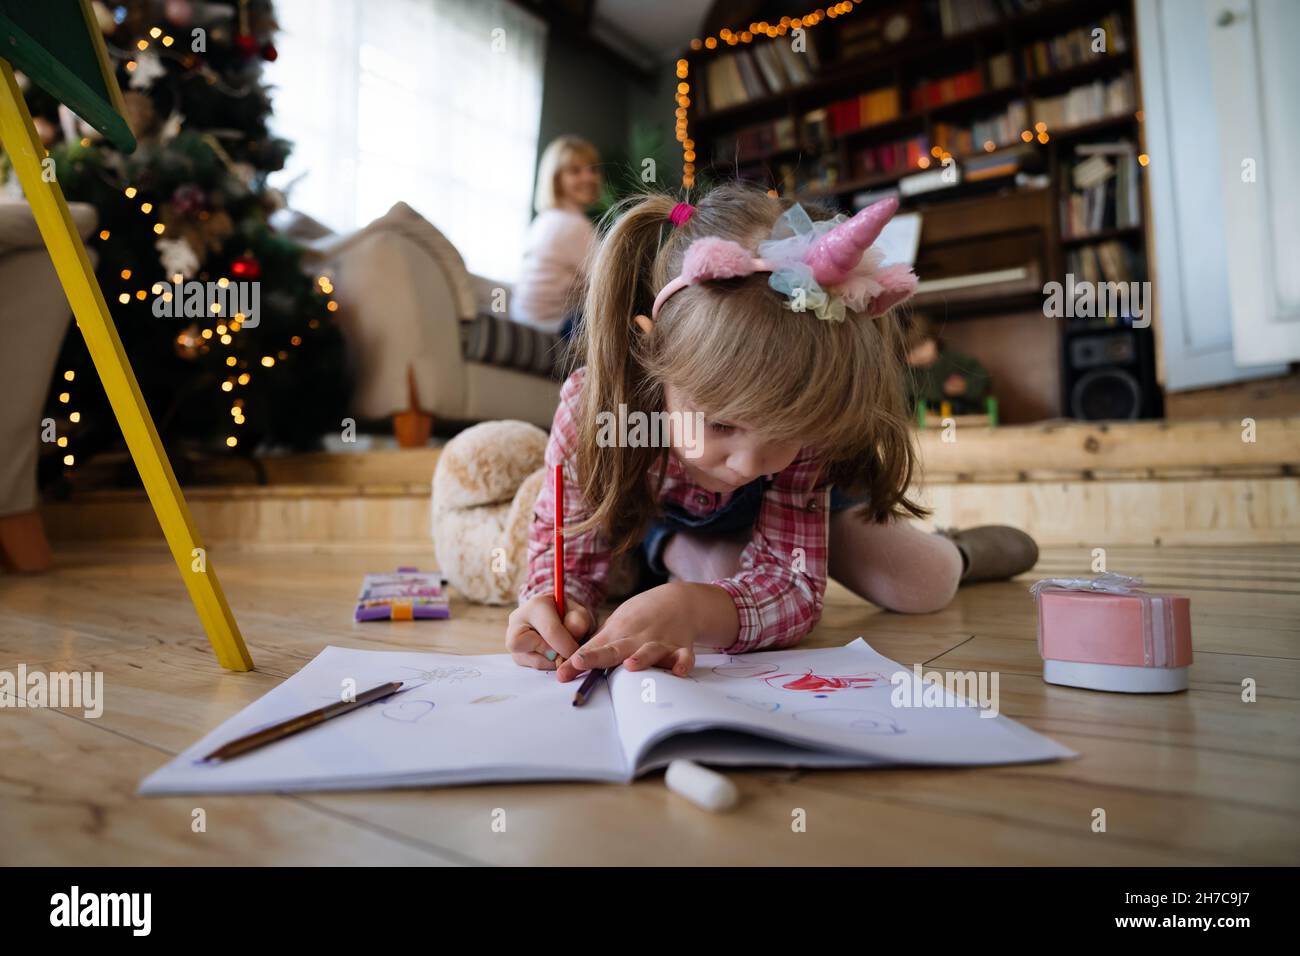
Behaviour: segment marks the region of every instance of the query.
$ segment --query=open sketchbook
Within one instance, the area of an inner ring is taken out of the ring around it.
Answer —
[[[948,694],[942,707],[895,707],[893,694],[919,703],[912,672],[880,655],[860,638],[845,647],[730,656],[701,655],[691,676],[678,678],[665,671],[614,671],[581,709],[570,705],[577,683],[560,684],[552,673],[519,667],[506,655],[479,656],[367,651],[328,647],[300,671],[144,780],[142,794],[333,790],[537,780],[583,780],[625,782],[682,757],[713,765],[768,765],[797,767],[867,767],[903,764],[968,765],[1031,762],[1074,756],[1073,752],[1005,717],[981,717],[978,708]],[[200,758],[231,739],[338,700],[349,680],[357,693],[397,678],[415,687],[228,762],[207,764]],[[891,681],[898,673],[908,682],[898,692]]]

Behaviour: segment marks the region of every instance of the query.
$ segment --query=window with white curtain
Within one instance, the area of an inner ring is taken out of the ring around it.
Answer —
[[[286,167],[271,183],[288,191],[290,205],[340,232],[359,228],[403,200],[440,229],[458,249],[473,273],[510,282],[516,277],[531,209],[541,102],[545,24],[507,0],[279,0],[274,7],[281,31],[276,40],[279,57],[265,69],[273,89],[273,131],[295,145]]]

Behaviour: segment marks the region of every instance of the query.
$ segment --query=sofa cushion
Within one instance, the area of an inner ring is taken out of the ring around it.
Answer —
[[[480,314],[460,324],[462,354],[467,361],[514,369],[552,378],[562,378],[569,347],[568,341],[559,336],[511,320],[503,316],[490,314]]]

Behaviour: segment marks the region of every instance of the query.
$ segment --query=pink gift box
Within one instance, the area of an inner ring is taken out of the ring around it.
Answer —
[[[1050,578],[1033,587],[1038,601],[1038,649],[1044,660],[1044,679],[1051,683],[1121,692],[1167,692],[1183,690],[1188,686],[1188,669],[1192,661],[1190,602],[1186,596],[1152,594],[1132,587],[1138,580],[1108,575],[1094,581],[1069,582],[1065,588]]]

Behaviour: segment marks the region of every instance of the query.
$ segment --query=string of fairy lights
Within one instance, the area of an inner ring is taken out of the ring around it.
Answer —
[[[240,311],[227,319],[222,318],[222,303],[214,302],[209,305],[211,326],[200,329],[196,337],[184,330],[177,337],[177,345],[188,348],[206,349],[215,344],[230,347],[247,318]],[[129,285],[134,275],[133,269],[123,268],[118,275],[122,290],[115,296],[119,304],[126,305],[134,299],[144,302],[151,292],[166,302],[173,301],[173,294],[165,281],[155,280],[148,290],[138,286],[133,292]],[[232,354],[225,357],[225,365],[231,370],[218,386],[223,393],[233,393],[251,384],[253,374],[246,361]],[[166,225],[155,216],[155,204],[140,196],[139,188],[132,183],[121,188],[127,200],[141,199],[138,205],[140,215],[148,218],[152,232],[161,238],[166,232]],[[225,437],[225,446],[234,449],[240,441],[234,430],[245,423],[247,402],[243,396],[234,396],[230,409],[232,431]],[[289,357],[289,350],[302,344],[302,337],[296,334],[291,337],[287,348],[260,356],[260,366],[268,370]],[[142,38],[134,45],[139,52],[147,51],[154,42],[170,48],[176,40],[157,26],[149,29],[149,39]],[[320,292],[327,297],[326,309],[335,313],[340,306],[333,297],[334,287],[330,275],[322,274],[314,280]],[[67,369],[62,373],[68,388],[59,393],[58,400],[62,405],[72,406],[71,383],[75,382],[75,370]],[[69,436],[63,435],[56,438],[57,446],[65,451],[62,464],[70,470],[75,464],[75,456],[69,446]],[[231,271],[239,278],[249,269],[243,259],[232,263]],[[79,411],[70,409],[67,421],[76,425],[82,419]],[[102,228],[97,235],[101,243],[110,240],[111,230]],[[227,275],[216,279],[218,287],[226,289],[231,281]],[[129,73],[139,67],[134,58],[124,64]],[[179,271],[171,276],[172,283],[182,283],[185,278]],[[314,330],[320,327],[319,319],[308,320],[308,328]],[[81,144],[88,147],[92,141],[83,137]],[[208,213],[201,210],[199,218],[206,218]]]
[[[829,7],[819,7],[800,16],[784,16],[775,22],[763,21],[750,22],[747,29],[722,28],[716,35],[691,39],[689,46],[692,51],[716,50],[723,46],[746,45],[761,37],[773,39],[787,35],[790,31],[814,27],[823,22],[847,15],[855,9],[861,0],[844,0]],[[692,104],[688,59],[681,58],[676,61],[676,138],[682,149],[682,187],[691,188],[695,183],[695,144],[689,133],[689,109]]]

